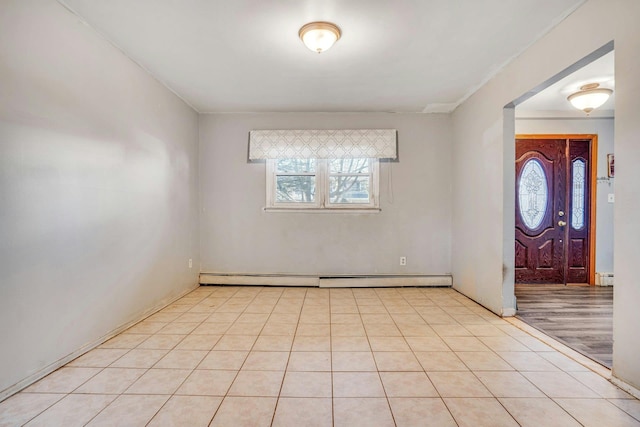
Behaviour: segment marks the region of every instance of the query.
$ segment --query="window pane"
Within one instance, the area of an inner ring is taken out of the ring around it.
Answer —
[[[316,159],[280,159],[277,162],[276,173],[314,173],[316,170]]]
[[[369,173],[369,159],[363,158],[355,158],[351,159],[333,159],[329,161],[329,173]]]
[[[581,230],[585,225],[585,189],[586,173],[585,175],[586,164],[584,160],[580,159],[573,160],[572,173],[572,204],[573,210],[571,220],[572,227],[577,230]]]
[[[518,196],[520,214],[524,223],[529,229],[533,230],[539,227],[543,220],[547,209],[548,196],[547,191],[548,184],[545,172],[539,160],[535,159],[530,159],[525,164],[521,171],[519,179]]]
[[[277,189],[276,202],[283,203],[310,203],[315,201],[315,176],[276,176]]]
[[[366,204],[370,202],[369,181],[369,176],[330,176],[330,199],[331,203],[358,204]]]

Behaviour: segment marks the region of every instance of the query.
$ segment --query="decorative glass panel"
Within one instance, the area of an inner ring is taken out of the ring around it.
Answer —
[[[351,159],[333,159],[329,161],[329,171],[331,174],[338,173],[353,174],[364,173],[369,174],[369,159],[357,158]]]
[[[370,202],[370,194],[369,190],[370,178],[367,174],[366,176],[331,176],[329,184],[330,186],[330,199],[331,203],[351,204],[366,204]]]
[[[276,173],[314,173],[316,170],[316,159],[279,159],[277,163]]]
[[[576,230],[581,230],[585,224],[585,204],[586,164],[584,160],[580,159],[573,160],[572,169],[572,207],[571,226]]]
[[[276,176],[276,182],[277,186],[276,193],[276,203],[310,203],[315,201],[315,176],[304,175],[302,176],[288,175],[290,176]]]
[[[521,171],[520,175],[518,193],[518,198],[521,216],[524,223],[528,228],[533,230],[540,226],[544,218],[547,206],[548,196],[547,188],[548,187],[546,174],[539,160],[535,159],[530,159],[525,164]]]

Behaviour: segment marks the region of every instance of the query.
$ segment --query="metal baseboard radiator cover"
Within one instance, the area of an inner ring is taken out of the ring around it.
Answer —
[[[327,276],[272,274],[213,273],[200,273],[200,285],[243,285],[266,286],[294,286],[317,287],[437,287],[452,287],[452,275],[337,275]]]

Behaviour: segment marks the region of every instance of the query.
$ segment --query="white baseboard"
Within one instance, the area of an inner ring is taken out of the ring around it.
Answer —
[[[610,369],[594,361],[580,353],[572,349],[566,345],[547,335],[543,332],[529,325],[517,318],[513,318],[505,319],[513,325],[533,336],[554,349],[601,376],[637,399],[640,399],[640,390],[617,377]]]
[[[516,309],[514,308],[503,308],[502,313],[502,317],[512,317],[516,315]]]
[[[32,374],[15,384],[1,391],[0,392],[0,402],[48,375],[63,366],[87,352],[97,347],[137,323],[159,311],[196,289],[200,285],[198,284],[182,292],[178,296],[173,296],[163,300],[158,304],[150,309],[146,310],[135,319],[117,327],[101,337],[87,344]]]
[[[636,398],[636,399],[640,399],[640,390],[618,378],[612,375],[610,379],[611,382],[626,392],[630,394]]]
[[[614,273],[610,272],[596,272],[595,275],[595,284],[599,286],[613,286],[614,284]]]
[[[452,277],[448,275],[436,276],[418,275],[379,275],[371,276],[361,275],[329,277],[302,275],[270,275],[248,274],[201,273],[199,283],[207,285],[246,285],[269,286],[295,286],[318,287],[412,287],[420,286],[433,287],[452,287]]]
[[[263,275],[221,274],[209,274],[205,273],[200,275],[200,284],[207,285],[244,285],[267,286],[304,286],[319,287],[319,277],[307,276],[284,275],[280,276]]]
[[[337,288],[342,287],[448,287],[452,286],[452,280],[451,276],[393,276],[389,277],[360,277],[338,278],[320,278],[320,287],[333,287]]]
[[[606,379],[611,379],[611,370],[597,362],[572,349],[563,343],[551,337],[521,320],[516,317],[510,317],[503,320],[505,320],[523,331],[536,338],[545,344],[568,357],[592,371],[600,375]]]

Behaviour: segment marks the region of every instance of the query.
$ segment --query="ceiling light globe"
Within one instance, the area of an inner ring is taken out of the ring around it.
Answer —
[[[341,30],[334,24],[326,22],[313,22],[303,26],[299,32],[299,36],[305,45],[311,50],[318,53],[322,53],[332,47],[335,42],[341,37]]]
[[[609,98],[613,91],[610,89],[602,88],[598,88],[599,84],[590,84],[581,87],[581,91],[574,93],[567,98],[574,107],[580,110],[584,111],[588,114],[595,109],[603,105]]]

